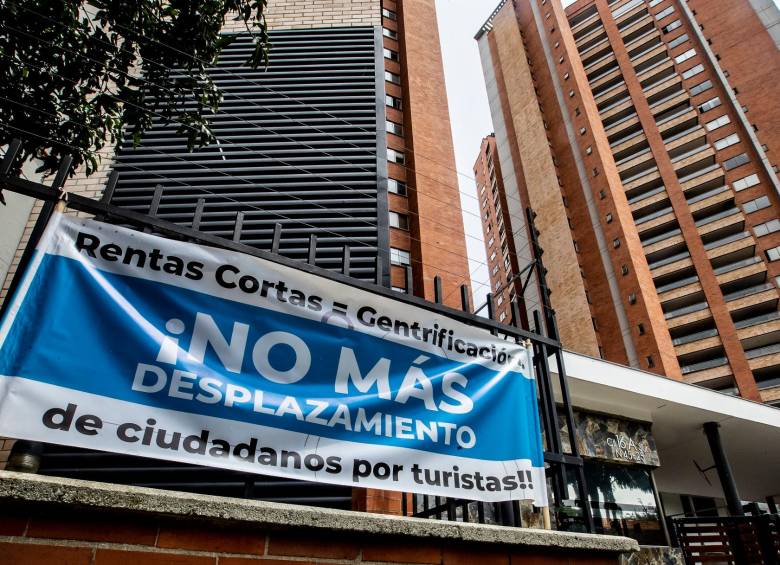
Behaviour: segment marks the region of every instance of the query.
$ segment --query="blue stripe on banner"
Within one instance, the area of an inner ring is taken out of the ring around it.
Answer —
[[[296,431],[339,440],[405,447],[464,457],[497,461],[529,459],[534,466],[543,466],[534,381],[516,373],[495,371],[478,363],[465,364],[347,328],[245,304],[166,284],[97,270],[96,277],[75,260],[47,254],[32,283],[0,353],[0,372],[129,402]],[[211,319],[225,343],[220,355],[214,345],[207,345],[202,363],[181,353],[198,351],[191,338],[198,312],[202,323]],[[360,392],[351,380],[346,394],[335,389],[340,364],[366,378],[379,375],[389,366],[388,395],[375,385]],[[295,376],[302,362],[300,340],[310,353],[310,368],[294,385],[274,382]],[[272,332],[284,332],[298,338],[292,345],[278,344],[268,349],[263,338]],[[177,350],[161,342],[163,336],[178,340],[178,359],[170,359]],[[246,324],[246,347],[229,349],[240,340]]]

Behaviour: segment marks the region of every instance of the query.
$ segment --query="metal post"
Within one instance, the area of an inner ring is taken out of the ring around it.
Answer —
[[[742,504],[728,459],[723,447],[719,431],[719,424],[716,422],[708,422],[703,425],[703,429],[708,441],[715,465],[728,507],[731,516],[744,516],[744,512]]]
[[[649,472],[652,488],[658,511],[659,519],[664,537],[667,546],[672,546],[671,539],[667,524],[664,507],[659,493],[652,468]]]
[[[23,440],[17,440],[13,447],[5,468],[8,471],[36,474],[39,469],[43,447],[43,443]]]

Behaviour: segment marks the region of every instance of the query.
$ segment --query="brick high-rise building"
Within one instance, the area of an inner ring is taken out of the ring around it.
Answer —
[[[310,236],[317,236],[316,265],[341,271],[344,246],[350,247],[350,276],[373,281],[379,256],[384,284],[405,292],[407,267],[411,267],[415,294],[434,300],[434,276],[441,276],[444,300],[451,306],[460,307],[459,286],[470,281],[434,0],[269,0],[265,13],[271,40],[268,69],[253,69],[246,63],[252,47],[248,36],[227,46],[211,73],[225,98],[212,123],[217,144],[188,153],[185,136],[176,132],[181,124],[156,122],[135,149],[128,139],[116,155],[107,151],[97,174],[87,177],[77,171],[64,188],[146,214],[152,209],[162,218],[269,251],[277,224],[282,225],[279,254],[306,261]],[[188,471],[192,480],[181,480],[155,463],[141,464],[113,454],[91,457],[72,449],[49,446],[43,454],[41,472],[86,478],[191,489],[194,483],[205,483],[209,492],[254,498],[316,497],[322,505],[353,506],[348,487],[315,487],[315,493],[300,494],[310,487],[298,482],[266,487],[258,480],[248,492],[223,473]],[[371,496],[355,496],[355,506],[374,510],[400,509],[400,495],[372,491]],[[41,207],[36,203],[2,290],[5,296]],[[102,192],[112,169],[119,171],[117,186],[110,196]],[[0,468],[4,466],[13,440],[0,441]],[[241,33],[244,22],[228,20],[224,33]],[[137,466],[136,473],[123,473],[118,467]]]
[[[780,65],[780,13],[771,1],[581,0],[564,10],[559,0],[511,0],[502,2],[477,35],[495,128],[496,154],[502,172],[508,221],[507,236],[513,238],[521,263],[528,249],[524,207],[533,207],[564,346],[573,350],[752,399],[775,402],[780,398],[780,326],[778,283],[780,272],[780,185],[777,170],[780,141],[777,76]],[[487,251],[501,265],[501,237]]]

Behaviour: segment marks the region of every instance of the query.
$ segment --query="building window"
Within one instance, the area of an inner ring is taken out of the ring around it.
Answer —
[[[613,219],[613,214],[611,213],[607,213],[606,216],[606,223],[608,224],[612,223]]]
[[[622,265],[621,268],[621,273],[623,276],[627,276],[629,273],[629,269],[627,265]]]
[[[648,368],[653,368],[655,365],[654,360],[652,355],[650,355],[646,357],[646,360]]]
[[[678,18],[677,20],[675,20],[669,24],[662,28],[663,33],[668,33],[682,26],[681,22]]]
[[[690,96],[695,96],[703,92],[712,88],[712,82],[709,80],[707,80],[694,86],[690,90]]]
[[[723,164],[724,168],[728,171],[743,165],[749,162],[750,160],[746,153],[741,154],[727,160]]]
[[[675,63],[679,64],[695,56],[697,54],[696,53],[695,49],[690,49],[679,55],[674,59]]]
[[[499,269],[499,265],[497,264],[492,268],[491,273],[492,275],[496,275]]]
[[[488,242],[488,247],[491,247],[493,244],[495,240],[495,238],[493,237],[491,237]]]
[[[780,246],[778,246],[767,250],[766,253],[768,260],[771,262],[780,260]]]
[[[770,207],[771,204],[768,196],[763,196],[745,203],[743,206],[745,213],[749,214],[757,211],[763,209]]]
[[[682,34],[668,43],[668,49],[672,49],[678,46],[687,41],[688,41],[689,38],[687,34]]]
[[[388,48],[383,48],[384,58],[388,59],[389,60],[399,62],[400,58],[398,52]]]
[[[388,148],[387,151],[387,157],[389,162],[397,163],[402,165],[405,164],[405,157],[404,153]]]
[[[505,311],[503,311],[500,313],[499,320],[501,322],[502,322],[506,319],[507,315]]]
[[[613,248],[617,249],[618,248],[620,247],[621,243],[619,238],[615,238],[613,241]]]
[[[570,74],[569,72],[565,72],[563,76],[564,80],[568,80],[570,78]]]
[[[637,298],[636,293],[631,293],[630,295],[629,293],[628,300],[629,304],[633,305],[636,304]]]
[[[704,113],[709,111],[721,105],[721,101],[719,97],[715,97],[699,105],[698,109],[700,113]]]
[[[602,190],[600,190],[599,193],[599,198],[603,200],[604,199],[606,198],[606,195],[604,191]]]
[[[588,130],[584,127],[581,127],[579,131],[580,133],[580,135],[585,135],[585,134],[587,131]]]
[[[391,211],[389,214],[389,223],[391,227],[399,229],[408,231],[409,227],[409,217],[406,215]]]
[[[510,260],[508,257],[505,257],[504,260],[504,266],[505,270],[509,270],[511,265]]]
[[[767,235],[780,231],[780,219],[774,219],[767,222],[755,226],[754,229],[756,236],[761,237]]]
[[[497,255],[497,251],[493,250],[491,254],[489,259],[491,262],[494,261]]]
[[[698,64],[693,67],[687,70],[682,73],[682,79],[688,79],[704,71],[704,64]]]
[[[386,95],[386,105],[397,110],[403,110],[402,99],[391,95]]]
[[[391,264],[403,266],[406,265],[411,265],[410,252],[396,248],[390,247],[390,256]]]
[[[586,153],[587,155],[591,155],[592,153],[592,146],[588,146],[586,149]]]
[[[389,121],[391,120],[386,120],[386,128],[387,132],[398,136],[403,137],[404,135],[404,129],[402,125],[395,122]]]
[[[382,16],[388,19],[395,21],[397,21],[397,16],[396,12],[383,8],[382,9]]]
[[[674,6],[669,6],[656,14],[656,20],[660,20],[672,14],[675,10]]]
[[[734,190],[738,192],[754,186],[759,184],[759,179],[758,174],[753,174],[739,179],[733,183]]]
[[[504,301],[504,297],[502,293],[501,295],[498,296],[496,302],[497,306],[501,306],[502,305]]]
[[[385,80],[394,84],[399,85],[401,84],[401,79],[400,75],[397,74],[389,71],[385,71]]]
[[[393,179],[388,179],[388,192],[389,192],[403,196],[407,196],[407,188],[406,183]]]
[[[716,150],[721,150],[736,144],[740,141],[739,135],[735,133],[728,136],[715,141],[714,146]]]
[[[396,292],[402,293],[406,293],[406,288],[402,287],[392,286],[391,289],[392,290]]]
[[[724,115],[710,121],[705,124],[705,128],[709,131],[713,131],[730,123],[731,123],[730,117],[728,115]]]
[[[396,31],[388,29],[389,28],[383,28],[383,35],[391,39],[396,40],[398,39],[398,34]]]

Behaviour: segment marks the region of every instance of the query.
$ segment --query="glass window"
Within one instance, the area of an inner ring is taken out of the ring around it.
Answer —
[[[709,131],[713,131],[721,127],[730,123],[730,118],[728,115],[724,115],[710,121],[705,124],[705,128]]]
[[[682,25],[680,20],[678,19],[672,22],[666,26],[662,28],[663,33],[668,33],[678,28]]]
[[[383,8],[382,11],[382,16],[391,20],[395,21],[397,20],[397,16],[396,12]]]
[[[690,90],[690,95],[695,96],[711,88],[712,88],[712,82],[709,80],[707,80],[694,86]]]
[[[502,305],[504,301],[504,297],[503,294],[502,294],[497,297],[496,302],[497,306],[498,306]]]
[[[497,263],[492,269],[491,272],[492,275],[494,275],[498,272],[499,266]]]
[[[491,254],[489,259],[491,262],[495,259],[497,255],[497,251],[493,250]]]
[[[675,10],[674,6],[670,6],[662,10],[657,14],[656,15],[656,20],[660,20],[672,14]]]
[[[780,219],[774,219],[767,222],[755,226],[754,230],[757,236],[759,237],[763,236],[780,231]]]
[[[402,125],[391,121],[386,119],[386,132],[402,137],[404,136],[404,129]]]
[[[605,535],[618,535],[630,537],[637,540],[641,545],[666,545],[661,526],[649,469],[645,467],[615,464],[593,460],[586,460],[584,466],[588,491],[588,497],[592,510],[597,533]],[[576,484],[572,481],[568,486],[570,499],[578,499]],[[569,526],[560,529],[578,529],[573,521],[563,526]]]
[[[709,111],[721,105],[721,101],[719,97],[715,97],[702,104],[698,108],[701,114]]]
[[[507,315],[505,311],[503,311],[500,313],[499,320],[501,322],[502,322],[506,319]]]
[[[402,110],[402,101],[400,98],[390,95],[386,95],[386,104],[387,106],[398,110]]]
[[[495,238],[493,237],[491,237],[488,242],[488,247],[492,246],[495,240]]]
[[[388,48],[383,48],[384,57],[389,60],[396,61],[396,62],[400,61],[400,58],[398,52]]]
[[[411,265],[410,252],[390,247],[390,259],[392,264],[397,265]]]
[[[401,78],[399,74],[393,73],[389,71],[385,71],[385,80],[394,84],[400,85],[401,83]]]
[[[407,290],[403,287],[392,286],[391,289],[396,292],[405,293],[406,291]]]
[[[391,227],[404,230],[409,230],[409,218],[407,215],[394,212],[390,211],[389,214],[389,222]]]
[[[399,164],[405,164],[405,155],[402,153],[393,149],[387,148],[387,155],[388,161],[393,162]]]
[[[674,59],[675,63],[679,64],[695,56],[697,54],[696,53],[695,49],[690,49],[679,55]]]
[[[388,29],[389,28],[383,28],[383,35],[391,39],[398,39],[398,35],[396,31]]]
[[[388,179],[388,190],[389,192],[403,196],[407,196],[407,188],[406,183],[393,179]]]
[[[766,250],[767,259],[768,257],[769,261],[776,261],[780,260],[780,246],[779,246]]]
[[[752,213],[762,209],[768,208],[771,204],[768,196],[763,196],[745,203],[743,206],[745,213]]]
[[[698,64],[693,67],[683,72],[682,75],[683,79],[688,79],[702,72],[703,72],[704,68],[703,64]]]
[[[750,160],[746,153],[743,153],[727,160],[723,164],[726,171],[736,168],[749,162]]]
[[[735,144],[739,142],[739,137],[736,133],[728,136],[715,141],[714,144],[716,150],[720,150],[726,148]]]
[[[671,49],[676,47],[687,41],[689,39],[687,34],[683,34],[669,42],[668,47]]]
[[[759,178],[757,174],[753,174],[739,179],[733,183],[733,186],[736,191],[741,191],[759,184]]]

